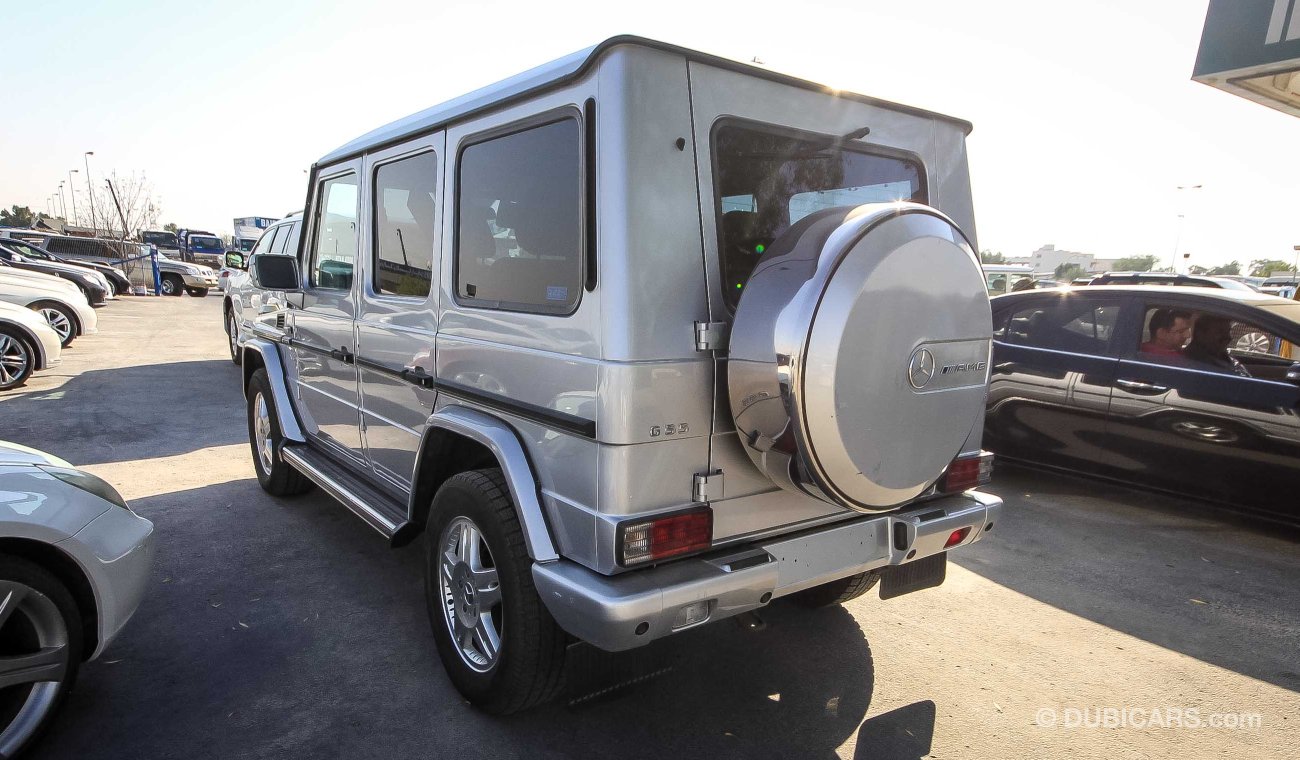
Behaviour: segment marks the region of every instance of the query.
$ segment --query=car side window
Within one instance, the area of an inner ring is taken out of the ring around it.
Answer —
[[[286,252],[286,248],[290,234],[290,225],[283,225],[273,229],[276,234],[274,242],[269,246],[269,252],[273,254],[281,255]]]
[[[375,294],[426,298],[431,290],[436,233],[435,222],[437,170],[437,157],[431,151],[378,166],[375,172],[374,195],[374,264],[371,276]]]
[[[1118,303],[1089,301],[1078,299],[1061,299],[1041,302],[1014,310],[1006,326],[1004,339],[1007,343],[1076,353],[1097,354],[1108,353],[1118,322],[1120,307]]]
[[[250,257],[267,253],[270,249],[274,241],[276,229],[271,229],[264,233],[258,240],[250,254]]]
[[[1223,312],[1180,308],[1152,302],[1146,306],[1142,341],[1138,347],[1139,359],[1190,367],[1196,369],[1248,376],[1254,375],[1241,360],[1270,359],[1286,363],[1285,340],[1266,329]]]
[[[487,308],[567,315],[576,309],[583,285],[583,236],[582,225],[583,179],[580,124],[576,118],[563,119],[474,143],[461,150],[457,170],[456,291],[458,300]]]
[[[318,192],[314,245],[311,253],[310,284],[313,288],[345,291],[351,288],[357,248],[357,213],[358,191],[356,174],[350,174],[323,181]]]

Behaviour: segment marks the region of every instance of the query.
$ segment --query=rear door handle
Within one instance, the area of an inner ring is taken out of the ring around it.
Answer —
[[[1140,393],[1163,393],[1169,391],[1168,387],[1143,381],[1124,379],[1118,379],[1115,384],[1124,389]]]
[[[339,361],[350,364],[354,362],[355,355],[348,349],[345,347],[329,351],[331,357]]]

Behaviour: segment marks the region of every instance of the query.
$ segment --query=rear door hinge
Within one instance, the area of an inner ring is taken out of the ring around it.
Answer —
[[[727,339],[728,327],[726,322],[697,322],[695,324],[695,342],[697,351],[706,351],[722,349]]]
[[[712,501],[721,500],[724,496],[724,473],[720,470],[707,473],[699,473],[694,475],[693,494],[693,501],[705,503]]]

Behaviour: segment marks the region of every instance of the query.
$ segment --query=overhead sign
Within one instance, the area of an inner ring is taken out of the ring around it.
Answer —
[[[1193,75],[1195,80],[1300,117],[1300,0],[1210,0],[1208,11]]]

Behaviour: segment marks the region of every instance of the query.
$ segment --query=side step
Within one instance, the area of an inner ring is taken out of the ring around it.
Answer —
[[[307,477],[395,545],[406,542],[401,540],[409,532],[405,506],[363,480],[322,452],[303,444],[290,444],[282,446],[281,455],[284,461]]]

